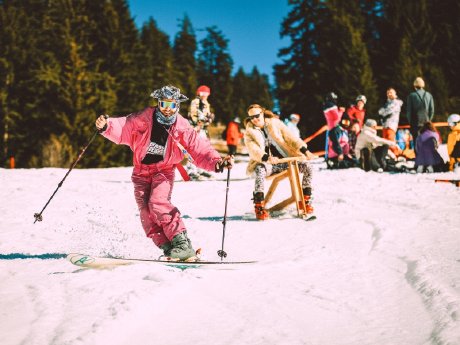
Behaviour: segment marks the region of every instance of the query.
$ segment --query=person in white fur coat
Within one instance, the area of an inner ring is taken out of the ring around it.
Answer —
[[[255,207],[256,218],[260,220],[268,219],[269,215],[265,208],[264,193],[264,187],[265,177],[287,170],[289,164],[285,163],[278,163],[279,158],[294,157],[304,155],[309,159],[316,157],[312,153],[308,151],[307,144],[291,132],[283,122],[276,118],[272,112],[257,104],[251,104],[247,110],[248,116],[244,122],[246,130],[244,137],[244,143],[248,150],[250,158],[247,169],[248,175],[255,174],[255,186],[253,194]],[[305,212],[309,214],[313,213],[313,208],[311,204],[312,186],[311,188],[312,170],[310,164],[304,160],[299,163],[299,171],[303,173],[302,186],[305,200],[306,208]]]

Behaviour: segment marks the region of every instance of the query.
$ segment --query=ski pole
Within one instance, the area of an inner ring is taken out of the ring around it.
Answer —
[[[87,144],[82,150],[75,161],[72,164],[70,168],[67,172],[64,177],[60,182],[55,190],[45,205],[40,212],[41,213],[35,213],[34,215],[35,219],[34,224],[38,221],[42,221],[43,219],[42,214],[52,199],[64,182],[65,180],[72,170],[76,165],[83,155],[89,146],[96,136],[100,131],[98,128],[93,134]],[[109,117],[105,115],[103,115],[107,118]]]
[[[221,262],[223,259],[223,258],[227,257],[227,253],[224,250],[225,231],[226,227],[227,213],[228,195],[230,178],[230,169],[228,169],[227,177],[226,194],[225,205],[225,209],[224,216],[222,224],[223,224],[223,228],[222,245],[221,250],[218,250],[218,254],[221,258]]]

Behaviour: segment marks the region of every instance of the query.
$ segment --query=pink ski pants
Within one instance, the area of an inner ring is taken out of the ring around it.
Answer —
[[[165,243],[170,242],[174,236],[186,230],[185,225],[180,217],[180,213],[176,206],[171,204],[171,197],[174,181],[174,168],[160,171],[153,165],[143,165],[140,167],[135,167],[131,178],[134,185],[134,191],[135,199],[139,209],[141,222],[147,237],[151,238],[155,244],[159,247]]]

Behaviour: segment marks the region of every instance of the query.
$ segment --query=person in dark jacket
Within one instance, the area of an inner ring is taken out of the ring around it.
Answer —
[[[418,137],[416,141],[416,153],[415,163],[416,167],[418,173],[439,171],[443,171],[445,163],[440,155],[437,150],[439,143],[439,135],[435,128],[431,122],[426,122],[423,126]]]
[[[424,90],[425,84],[424,80],[420,77],[417,77],[414,82],[415,91],[410,94],[407,99],[407,110],[406,114],[409,122],[411,134],[415,143],[420,130],[426,122],[431,121],[434,115],[434,105],[433,96],[428,92]]]

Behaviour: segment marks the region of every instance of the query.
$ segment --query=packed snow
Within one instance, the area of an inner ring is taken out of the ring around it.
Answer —
[[[293,205],[282,218],[255,222],[251,200],[254,180],[245,176],[246,162],[242,157],[231,172],[224,247],[228,261],[257,260],[257,264],[242,266],[229,270],[191,268],[184,271],[155,263],[142,263],[102,270],[78,268],[62,257],[74,252],[100,256],[153,259],[162,254],[143,233],[134,199],[130,167],[101,169],[74,169],[43,213],[43,221],[34,224],[34,213],[40,211],[68,170],[55,168],[0,170],[1,200],[0,257],[0,332],[2,345],[186,344],[341,345],[460,344],[460,188],[450,183],[435,183],[434,178],[460,178],[456,173],[424,174],[397,174],[365,172],[357,168],[338,171],[327,170],[321,160],[314,161],[314,205],[317,219],[313,221],[298,219]],[[194,247],[202,247],[204,259],[220,260],[216,252],[221,248],[227,174],[223,173],[208,181],[183,182],[177,173],[172,200],[181,211]],[[283,199],[290,191],[285,180],[274,195],[274,202]]]

